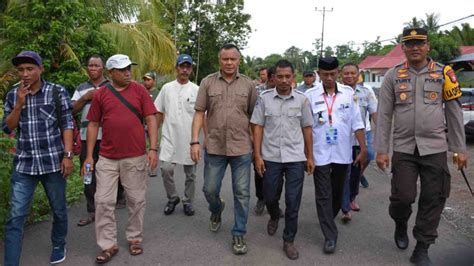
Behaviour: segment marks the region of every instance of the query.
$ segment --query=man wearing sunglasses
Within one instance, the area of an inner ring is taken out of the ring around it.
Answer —
[[[447,163],[447,151],[453,151],[453,161],[459,169],[466,167],[467,158],[461,106],[459,100],[461,93],[453,70],[434,61],[427,56],[430,48],[427,31],[419,28],[412,28],[403,30],[402,49],[405,54],[407,61],[392,68],[386,73],[379,95],[377,128],[375,143],[377,164],[382,171],[390,165],[389,146],[393,120],[393,143],[391,191],[389,213],[396,225],[394,237],[397,247],[405,250],[408,246],[407,223],[412,212],[411,204],[415,202],[417,191],[417,180],[419,175],[421,183],[417,215],[413,234],[418,243],[409,261],[418,265],[432,265],[428,255],[428,247],[435,242],[440,216],[450,192],[450,176]]]

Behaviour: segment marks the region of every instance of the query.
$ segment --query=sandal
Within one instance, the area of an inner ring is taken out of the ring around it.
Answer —
[[[95,215],[90,215],[86,218],[84,218],[80,219],[78,223],[77,222],[77,226],[85,226],[89,224],[94,222],[95,220]]]
[[[134,241],[129,241],[129,253],[133,256],[139,255],[143,253],[143,249],[140,241],[136,240]]]
[[[118,253],[119,250],[118,247],[114,246],[113,247],[102,251],[96,258],[96,263],[101,264],[103,264],[109,262],[112,258],[114,256]]]

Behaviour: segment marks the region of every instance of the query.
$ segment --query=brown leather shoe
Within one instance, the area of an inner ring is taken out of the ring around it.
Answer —
[[[278,225],[279,219],[275,220],[269,219],[267,226],[267,233],[270,235],[274,235],[276,232],[278,228]]]
[[[289,259],[294,260],[298,259],[299,255],[299,253],[295,246],[293,242],[284,242],[284,244],[283,249],[285,253]]]

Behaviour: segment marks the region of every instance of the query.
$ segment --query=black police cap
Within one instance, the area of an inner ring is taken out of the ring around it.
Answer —
[[[332,56],[328,57],[320,58],[319,61],[318,65],[319,69],[326,70],[332,70],[338,68],[339,64],[337,58]]]
[[[405,42],[411,40],[427,40],[428,38],[428,34],[426,29],[420,28],[407,28],[403,30],[402,38],[402,42]]]

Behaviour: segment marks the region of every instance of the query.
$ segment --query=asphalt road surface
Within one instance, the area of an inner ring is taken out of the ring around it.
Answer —
[[[197,215],[190,217],[184,215],[181,204],[177,206],[175,213],[167,217],[162,213],[167,200],[160,176],[149,178],[145,222],[144,254],[137,256],[129,256],[125,235],[126,209],[117,210],[119,252],[108,265],[411,265],[408,260],[415,245],[411,232],[415,218],[413,214],[410,220],[410,248],[404,251],[396,248],[393,239],[394,224],[388,214],[389,180],[390,176],[375,169],[374,163],[370,166],[366,174],[370,183],[369,189],[361,188],[358,200],[362,211],[353,214],[353,221],[344,226],[338,217],[339,236],[336,254],[326,255],[322,252],[323,238],[317,218],[312,177],[306,177],[299,217],[299,228],[295,243],[300,252],[300,258],[295,261],[288,260],[282,249],[282,235],[284,220],[280,220],[280,226],[274,237],[266,234],[266,225],[269,218],[267,212],[262,216],[255,216],[253,209],[256,201],[252,177],[252,193],[246,239],[249,250],[246,255],[237,256],[232,254],[230,230],[233,224],[233,203],[230,173],[228,168],[221,193],[226,203],[222,227],[218,233],[209,232],[209,215],[207,204],[201,189],[203,183],[201,162],[198,169],[195,206]],[[430,256],[435,265],[474,265],[474,241],[467,235],[462,233],[451,223],[442,218],[439,228],[439,238],[429,251]],[[67,240],[67,258],[63,265],[95,265],[95,256],[100,252],[95,240],[95,233],[93,225],[82,227],[75,226],[77,222],[85,213],[85,200],[69,208],[69,232]],[[21,261],[21,265],[49,265],[49,257],[51,249],[50,234],[51,222],[47,221],[26,227]],[[175,171],[178,187],[181,195],[184,187],[184,176],[182,168],[178,166]],[[3,259],[3,247],[0,254]],[[465,221],[473,223],[473,219]]]

